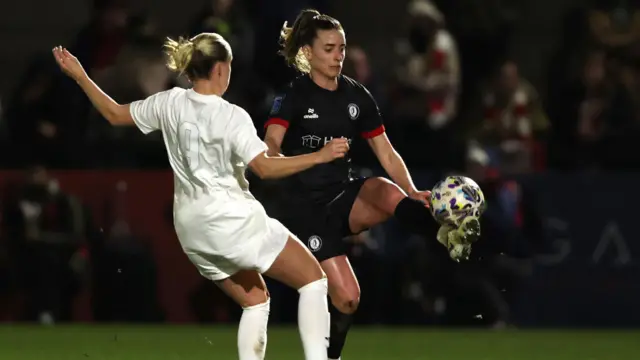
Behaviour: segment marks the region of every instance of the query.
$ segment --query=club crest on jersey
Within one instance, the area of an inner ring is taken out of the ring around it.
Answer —
[[[312,235],[308,240],[308,246],[311,251],[314,252],[318,251],[322,246],[322,241],[320,237],[316,235]]]
[[[350,103],[348,106],[348,112],[351,119],[351,120],[355,120],[359,117],[360,113],[360,109],[359,109],[358,105],[354,104],[355,103]]]
[[[274,98],[273,104],[270,113],[272,115],[277,114],[280,110],[282,103],[283,99],[284,101],[285,96],[278,96]]]

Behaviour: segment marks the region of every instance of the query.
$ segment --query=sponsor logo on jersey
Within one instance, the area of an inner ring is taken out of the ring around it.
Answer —
[[[315,109],[311,108],[309,108],[306,115],[303,116],[304,119],[315,119],[319,118],[318,114],[315,113]]]
[[[335,138],[330,136],[326,137],[321,137],[314,135],[305,135],[301,137],[302,142],[302,146],[314,149],[318,148],[325,145]],[[348,143],[350,144],[352,143],[352,139],[348,139]]]
[[[319,137],[314,135],[304,135],[306,136],[302,136],[302,146],[310,148],[317,148],[320,146],[322,138]]]

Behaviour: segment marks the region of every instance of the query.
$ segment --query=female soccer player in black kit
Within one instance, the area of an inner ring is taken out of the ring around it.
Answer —
[[[344,137],[350,140],[357,136],[365,138],[382,165],[394,182],[378,177],[355,179],[351,176],[350,158],[318,166],[285,179],[287,191],[280,200],[285,206],[274,215],[305,243],[320,262],[328,278],[331,301],[331,329],[328,359],[339,359],[352,318],[359,304],[360,289],[346,254],[344,239],[347,235],[359,233],[394,216],[411,231],[435,240],[437,226],[428,209],[430,191],[417,191],[402,159],[389,142],[377,104],[368,91],[362,84],[341,74],[345,53],[345,34],[341,25],[336,19],[313,10],[303,10],[291,28],[284,27],[281,36],[283,47],[281,53],[288,63],[304,74],[292,82],[285,93],[275,98],[269,119],[265,125],[266,131],[265,141],[269,147],[270,155],[283,154],[287,156],[309,153],[317,150],[333,138]]]

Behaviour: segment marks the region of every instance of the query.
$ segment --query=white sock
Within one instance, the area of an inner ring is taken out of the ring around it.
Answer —
[[[327,300],[328,285],[326,277],[306,285],[298,290],[299,294],[298,321],[299,329],[306,360],[327,360],[327,350],[329,341],[330,325],[330,318]]]
[[[240,360],[263,360],[265,356],[267,341],[267,327],[270,308],[270,299],[267,302],[253,306],[244,308],[240,321],[238,331],[238,348]]]

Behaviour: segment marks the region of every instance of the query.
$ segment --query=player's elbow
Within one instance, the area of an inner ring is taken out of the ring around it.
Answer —
[[[268,157],[264,152],[255,158],[250,162],[249,166],[252,172],[256,175],[262,180],[271,179],[275,176],[272,170],[269,165]]]
[[[261,167],[252,167],[252,171],[262,180],[267,180],[272,178],[268,172],[268,169]]]

